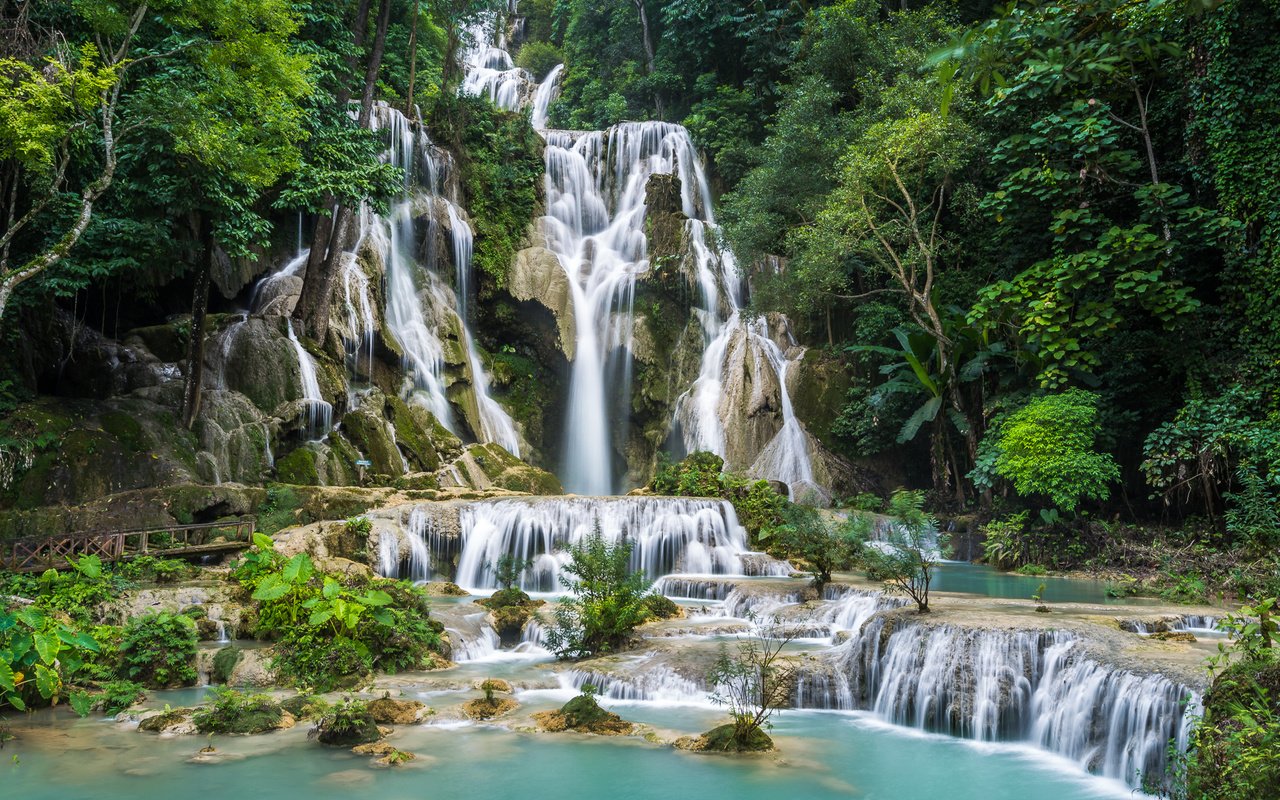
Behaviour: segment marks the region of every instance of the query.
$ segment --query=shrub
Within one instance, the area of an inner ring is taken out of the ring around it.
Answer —
[[[861,515],[852,515],[847,523],[841,524],[824,516],[819,510],[809,506],[789,505],[785,517],[785,522],[771,534],[770,541],[781,548],[788,557],[802,560],[811,576],[814,584],[819,589],[831,580],[833,572],[850,568],[858,551],[859,541],[869,535],[870,519]]]
[[[889,511],[894,520],[885,543],[865,543],[862,549],[862,558],[870,577],[887,581],[890,589],[906,594],[915,602],[920,613],[928,613],[931,580],[938,556],[928,536],[935,528],[934,519],[923,510],[923,492],[899,490],[890,498]]]
[[[107,715],[113,716],[137,704],[146,698],[144,688],[141,684],[131,681],[120,680],[105,682],[101,687],[102,693],[95,698],[94,706]]]
[[[334,706],[319,719],[316,728],[318,741],[328,745],[351,746],[378,741],[382,737],[377,725],[369,711],[367,703],[345,698],[342,702]]]
[[[132,619],[125,628],[120,646],[121,672],[130,680],[134,680],[150,688],[168,688],[194,684],[198,677],[194,668],[197,640],[197,632],[194,623],[187,617],[165,613],[154,613]]]
[[[212,702],[196,710],[192,716],[192,720],[200,732],[210,734],[257,734],[278,728],[284,713],[281,705],[268,695],[263,694],[247,695],[232,689],[216,688],[213,692]]]
[[[1111,455],[1093,450],[1100,427],[1097,418],[1097,395],[1073,388],[1066,392],[1038,397],[1008,416],[1000,427],[995,468],[997,473],[1011,481],[1020,495],[1044,495],[1055,506],[1069,512],[1074,510],[1083,498],[1105,500],[1109,495],[1108,484],[1119,479],[1119,469]]]
[[[765,731],[771,727],[770,718],[789,703],[797,675],[795,666],[781,659],[782,651],[792,636],[775,639],[748,639],[739,643],[736,655],[730,655],[728,648],[722,644],[719,655],[707,677],[708,684],[717,688],[710,697],[713,703],[727,708],[732,718],[731,724],[717,728],[705,734],[706,749],[725,751],[757,751],[773,749],[773,744]]]
[[[646,619],[657,620],[672,619],[680,616],[681,612],[680,606],[669,598],[657,593],[650,593],[643,598]]]
[[[555,610],[553,623],[547,633],[548,647],[561,658],[580,658],[618,649],[626,643],[634,629],[646,619],[645,595],[649,585],[642,576],[628,571],[633,545],[629,542],[612,543],[605,540],[597,522],[595,530],[570,549],[570,562],[562,570],[561,581],[573,597],[561,599]]]
[[[531,41],[526,43],[520,48],[515,60],[516,66],[528,70],[539,81],[546,77],[552,69],[563,61],[563,57],[558,48],[549,42],[541,41]]]

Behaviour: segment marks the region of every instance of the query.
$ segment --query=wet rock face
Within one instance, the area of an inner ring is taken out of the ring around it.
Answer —
[[[575,355],[576,327],[573,294],[567,277],[555,254],[543,247],[533,246],[518,252],[508,277],[507,290],[516,300],[523,302],[536,302],[553,315],[558,335],[558,347],[567,359],[572,361]]]

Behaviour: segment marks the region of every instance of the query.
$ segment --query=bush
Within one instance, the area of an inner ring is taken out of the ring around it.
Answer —
[[[526,42],[520,49],[515,60],[516,66],[527,70],[534,75],[535,79],[540,82],[547,76],[552,69],[563,61],[563,57],[558,48],[549,42],[541,41]]]
[[[781,548],[787,557],[802,560],[812,578],[814,585],[820,589],[831,580],[833,572],[850,568],[858,552],[860,539],[865,539],[870,530],[870,519],[861,515],[852,515],[847,523],[842,524],[824,517],[823,513],[813,507],[790,504],[784,517],[785,522],[773,531],[769,538],[770,544]]]
[[[1035,398],[1025,406],[1009,415],[1000,427],[995,468],[997,473],[1012,481],[1018,493],[1024,496],[1043,495],[1056,507],[1069,512],[1074,510],[1083,498],[1105,500],[1109,495],[1108,484],[1119,479],[1119,469],[1111,455],[1093,450],[1100,427],[1097,418],[1097,395],[1073,388],[1066,392]]]
[[[352,684],[375,669],[391,672],[427,667],[441,648],[443,627],[431,619],[426,591],[407,582],[382,580],[354,575],[329,575],[318,571],[307,554],[298,554],[287,560],[275,551],[271,538],[255,535],[253,547],[231,573],[258,603],[256,629],[259,635],[280,638],[274,665],[295,684],[323,691]]]
[[[148,581],[162,584],[173,583],[192,576],[198,572],[198,568],[182,560],[158,558],[151,556],[142,556],[122,562],[115,567],[116,574],[131,581]]]
[[[332,708],[321,717],[317,725],[318,740],[325,745],[351,746],[378,741],[382,736],[375,721],[369,711],[367,703],[345,698],[342,702]]]
[[[891,589],[908,595],[916,604],[919,613],[927,613],[929,609],[930,586],[937,555],[928,539],[928,534],[936,528],[932,517],[923,511],[923,492],[899,490],[890,498],[889,511],[894,520],[885,543],[866,543],[862,548],[862,558],[870,578],[886,581]]]
[[[144,688],[141,684],[131,681],[118,680],[106,682],[101,687],[102,693],[95,698],[94,706],[107,715],[112,717],[146,699]]]
[[[660,620],[676,618],[680,616],[681,610],[678,604],[661,594],[652,593],[643,597],[646,619],[653,620]]]
[[[570,562],[562,569],[561,582],[574,596],[560,600],[554,613],[554,621],[547,634],[548,647],[560,658],[581,658],[619,649],[629,640],[632,631],[646,619],[645,595],[649,585],[642,576],[628,571],[633,544],[629,542],[612,543],[605,540],[597,522],[595,530],[570,549]]]
[[[213,690],[213,699],[211,703],[196,710],[192,716],[192,720],[200,732],[208,734],[256,734],[279,728],[284,712],[280,704],[266,694],[247,695],[231,689],[218,688]]]
[[[194,684],[198,677],[193,665],[196,657],[197,633],[194,623],[187,617],[165,613],[154,613],[132,619],[125,628],[120,646],[121,670],[124,676],[151,688],[163,689]]]

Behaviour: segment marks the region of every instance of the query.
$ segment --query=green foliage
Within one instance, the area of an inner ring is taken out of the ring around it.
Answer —
[[[181,560],[150,556],[140,556],[114,565],[113,571],[118,577],[131,581],[147,581],[159,584],[170,584],[192,576],[199,570],[189,563]]]
[[[784,523],[783,515],[788,505],[787,499],[778,493],[768,481],[751,479],[723,471],[723,458],[709,452],[694,452],[680,462],[672,463],[663,451],[659,456],[657,471],[649,487],[654,493],[678,496],[718,497],[731,501],[739,520],[754,540],[767,543],[773,539],[776,529]]]
[[[1273,662],[1244,661],[1229,668],[1219,675],[1206,695],[1204,716],[1194,732],[1186,770],[1187,785],[1184,796],[1189,800],[1250,800],[1254,798],[1275,796],[1280,790],[1280,760],[1274,756],[1280,746],[1280,665]]]
[[[48,612],[60,612],[68,615],[80,625],[88,625],[96,619],[102,606],[116,597],[127,584],[122,578],[105,570],[97,555],[84,555],[69,564],[66,570],[49,569],[37,576],[32,574],[12,574],[2,583],[3,593],[33,599],[37,607]]]
[[[1067,511],[1074,511],[1082,499],[1105,500],[1109,495],[1109,484],[1119,479],[1119,469],[1110,455],[1093,450],[1099,431],[1096,395],[1075,388],[1063,393],[1038,397],[1011,414],[1001,427],[996,472],[1012,481],[1020,495],[1045,495],[1053,505]]]
[[[122,675],[149,688],[162,689],[195,684],[198,676],[194,668],[198,635],[194,623],[188,617],[161,612],[133,618],[126,625],[119,649]]]
[[[430,124],[437,141],[453,143],[463,157],[459,165],[466,193],[466,204],[475,233],[473,263],[497,289],[505,287],[508,271],[525,236],[525,230],[538,205],[544,170],[542,155],[543,142],[524,116],[498,110],[486,100],[469,96],[440,98]]]
[[[257,734],[278,728],[283,716],[283,708],[272,696],[263,694],[247,695],[232,689],[213,688],[211,702],[197,709],[192,716],[192,720],[201,733],[212,734]]]
[[[929,609],[930,587],[938,559],[937,546],[931,539],[937,523],[924,509],[924,494],[917,491],[898,490],[891,496],[888,511],[891,522],[882,542],[863,541],[861,558],[869,576],[886,582],[890,589],[906,594],[917,606],[918,613],[928,613]]]
[[[327,745],[351,746],[376,741],[383,738],[369,711],[367,703],[346,697],[339,703],[331,707],[317,722],[318,741]]]
[[[1023,511],[1002,520],[993,520],[982,527],[984,538],[984,558],[988,564],[1001,569],[1012,569],[1026,564],[1032,557],[1029,552],[1032,544],[1032,538],[1026,533],[1027,512]]]
[[[747,639],[739,643],[735,654],[731,654],[727,646],[722,642],[718,656],[707,675],[707,684],[716,688],[711,695],[712,702],[727,709],[732,717],[731,736],[721,729],[708,733],[709,749],[746,752],[772,749],[772,742],[764,732],[772,727],[771,716],[789,704],[797,676],[796,667],[780,657],[790,637],[774,639]]]
[[[852,514],[847,521],[841,522],[810,506],[791,504],[783,514],[784,522],[773,530],[768,540],[772,550],[779,550],[788,557],[802,562],[810,574],[814,584],[819,590],[832,579],[832,572],[848,569],[852,566],[859,549],[859,543],[868,537],[872,523],[871,518],[861,514]]]
[[[55,704],[69,696],[69,683],[81,668],[84,655],[99,650],[97,642],[91,637],[35,606],[29,606],[13,613],[0,606],[0,707],[7,705],[21,711],[43,704]],[[80,699],[75,707],[79,710],[84,703]]]
[[[515,58],[516,66],[528,70],[540,82],[554,67],[562,62],[563,58],[558,48],[549,42],[545,41],[531,41],[521,47]]]
[[[532,566],[532,559],[519,557],[510,553],[503,553],[497,560],[495,564],[490,565],[496,580],[503,591],[511,590],[519,581],[523,572]]]
[[[260,635],[279,639],[275,664],[294,684],[323,691],[354,682],[375,670],[390,672],[421,668],[432,662],[434,653],[442,647],[440,624],[432,621],[425,591],[407,582],[375,580],[359,576],[326,574],[318,570],[305,552],[286,559],[275,550],[271,538],[255,533],[254,545],[231,572],[230,578],[239,582],[258,604],[257,630]]]
[[[560,599],[554,611],[554,621],[547,633],[547,646],[561,658],[580,658],[618,650],[625,645],[634,629],[647,619],[645,596],[649,586],[643,575],[631,572],[629,564],[634,544],[628,541],[615,543],[604,539],[597,522],[596,529],[570,548],[570,562],[562,568],[561,581],[573,596]]]
[[[107,716],[113,716],[127,710],[146,699],[145,687],[138,683],[126,680],[107,681],[100,686],[101,692],[93,698],[95,707]]]

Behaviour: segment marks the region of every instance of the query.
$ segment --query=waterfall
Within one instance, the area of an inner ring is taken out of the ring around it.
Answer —
[[[388,279],[386,318],[389,328],[401,346],[412,383],[410,398],[424,405],[450,432],[459,432],[448,397],[444,370],[446,345],[440,334],[455,322],[472,376],[472,389],[480,416],[474,433],[480,441],[497,443],[518,457],[519,439],[513,420],[490,395],[488,380],[466,318],[467,296],[471,279],[473,234],[463,214],[455,202],[444,194],[444,180],[451,166],[442,152],[433,147],[425,135],[415,131],[407,117],[386,105],[379,105],[373,120],[375,129],[386,130],[389,140],[388,160],[405,171],[404,193],[385,218],[367,213],[366,233],[371,247],[380,254]],[[442,255],[434,246],[440,213],[449,221],[451,254],[455,270],[455,292],[450,292],[441,277]],[[420,266],[412,251],[416,244],[414,213],[425,204],[427,210],[426,263]],[[419,165],[426,167],[425,197],[415,182]]]
[[[804,707],[870,710],[892,723],[983,741],[1026,741],[1076,761],[1086,770],[1139,785],[1144,780],[1164,780],[1170,744],[1183,752],[1201,699],[1195,692],[1160,675],[1141,675],[1091,660],[1073,634],[1061,631],[979,630],[894,621],[892,626],[879,616],[852,642],[837,649],[828,669],[810,669],[797,686],[796,703]]]
[[[528,591],[560,591],[560,572],[569,559],[567,549],[591,533],[598,523],[603,538],[612,543],[633,542],[630,568],[652,580],[679,570],[705,574],[741,574],[742,556],[747,553],[747,535],[730,504],[722,500],[638,497],[634,498],[518,498],[473,502],[460,508],[460,541],[437,537],[428,541],[429,528],[421,525],[416,529],[412,515],[408,535],[426,540],[434,564],[443,565],[451,559],[447,547],[457,546],[456,582],[467,589],[496,589],[492,566],[503,553],[534,561],[521,577],[520,587]]]
[[[652,174],[677,174],[681,179],[683,212],[695,221],[710,209],[709,188],[688,133],[681,126],[660,122],[618,124],[606,131],[582,133],[555,131],[546,132],[546,247],[556,255],[572,287],[577,335],[568,413],[563,482],[569,490],[586,494],[606,494],[613,491],[615,441],[626,432],[612,429],[607,391],[611,368],[624,377],[630,373],[631,308],[637,279],[649,270],[644,224],[646,183]],[[719,262],[730,270],[733,260],[726,258]],[[628,393],[625,378],[617,384]]]
[[[383,530],[379,542],[378,574],[384,577],[423,582],[440,573],[447,573],[449,566],[457,554],[457,539],[440,531],[434,518],[418,507],[410,512],[402,537],[391,530]],[[409,551],[407,557],[402,557],[402,540]]]
[[[302,345],[294,331],[291,320],[286,320],[288,338],[294,349],[297,357],[301,381],[302,399],[307,409],[308,419],[307,434],[314,439],[320,439],[327,435],[331,427],[332,405],[324,399],[319,384],[315,361]]]
[[[558,64],[543,79],[534,95],[531,122],[533,129],[541,131],[547,128],[551,104],[559,97],[560,79],[563,72],[563,64]]]

